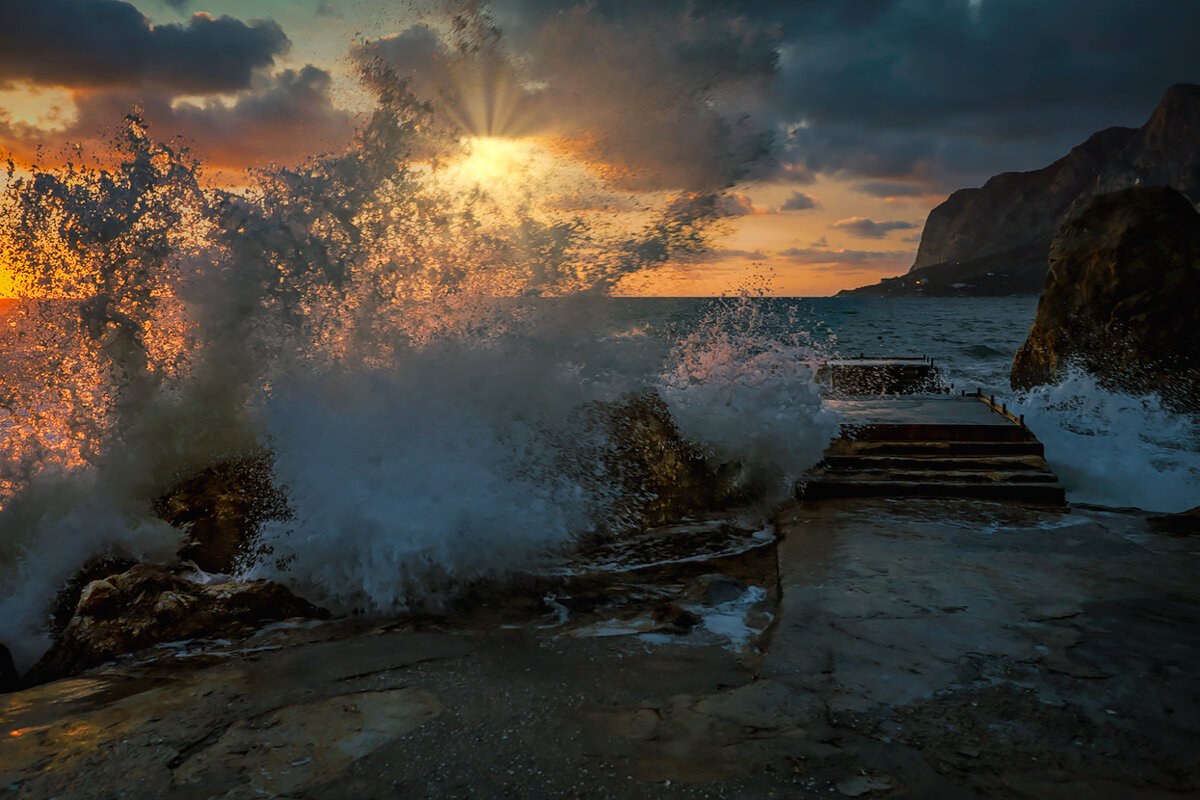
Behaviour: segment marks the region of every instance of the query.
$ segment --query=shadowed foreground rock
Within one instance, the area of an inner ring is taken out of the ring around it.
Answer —
[[[354,619],[268,629],[245,640],[199,642],[104,667],[79,677],[0,696],[0,794],[24,800],[67,798],[549,798],[974,798],[1167,800],[1200,793],[1200,597],[1194,572],[1200,538],[1157,535],[1141,514],[1079,508],[1064,512],[966,500],[939,501],[880,498],[790,504],[777,515],[778,544],[752,548],[735,568],[725,557],[702,564],[677,551],[673,571],[661,572],[660,547],[695,540],[692,531],[660,532],[629,548],[563,566],[571,587],[539,594],[542,604],[492,617],[387,621]],[[605,573],[609,600],[579,605],[579,579],[598,583]],[[720,555],[735,542],[716,528],[706,536]],[[657,610],[665,602],[696,616],[695,625]]]
[[[244,635],[263,622],[297,617],[328,618],[328,612],[296,596],[283,586],[265,581],[204,585],[186,580],[157,565],[140,564],[123,573],[92,581],[84,588],[74,614],[53,646],[24,677],[26,686],[68,676],[126,654],[161,643],[212,636]]]
[[[5,645],[0,642],[0,693],[4,693],[17,690],[20,685],[19,676],[15,668],[11,654]]]
[[[1179,536],[1200,535],[1200,505],[1191,509],[1177,513],[1150,517],[1148,521],[1152,528],[1160,532]]]
[[[1022,389],[1059,380],[1074,362],[1112,388],[1136,394],[1155,392],[1175,408],[1196,409],[1200,375],[1200,303],[1200,217],[1187,199],[1170,188],[1137,188],[1092,198],[1071,212],[1053,241],[1047,278],[1028,339],[1015,356],[1011,377],[1013,388]]]

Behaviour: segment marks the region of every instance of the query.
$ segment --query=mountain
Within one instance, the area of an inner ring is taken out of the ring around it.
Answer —
[[[928,214],[915,262],[907,274],[844,292],[839,295],[877,296],[1038,294],[1045,278],[1050,241],[1069,208],[1081,198],[1139,186],[1171,186],[1194,203],[1200,202],[1200,85],[1182,84],[1170,87],[1149,120],[1140,128],[1111,128],[1098,132],[1055,163],[1036,171],[1003,173],[990,178],[982,188],[958,190]]]

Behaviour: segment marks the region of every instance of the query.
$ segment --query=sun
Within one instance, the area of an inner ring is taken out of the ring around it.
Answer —
[[[499,183],[519,181],[529,176],[538,165],[540,152],[536,144],[528,140],[493,137],[472,137],[467,140],[467,156],[451,169],[461,182],[490,188]]]

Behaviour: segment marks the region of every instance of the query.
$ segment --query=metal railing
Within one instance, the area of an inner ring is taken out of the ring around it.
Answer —
[[[1026,428],[1023,415],[1018,416],[1007,409],[1006,403],[1001,402],[997,402],[994,394],[985,395],[982,388],[978,388],[976,392],[967,394],[966,390],[962,390],[962,395],[967,396],[976,397],[988,405],[991,410],[1004,416],[1021,427]]]

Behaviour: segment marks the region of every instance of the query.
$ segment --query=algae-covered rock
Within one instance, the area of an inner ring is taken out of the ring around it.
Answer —
[[[155,503],[155,513],[171,525],[188,530],[188,537],[178,556],[191,561],[208,573],[231,573],[250,548],[261,524],[269,520],[286,518],[289,513],[284,493],[273,483],[273,456],[265,451],[227,459],[185,479]]]
[[[634,511],[635,522],[643,527],[663,524],[705,511],[722,508],[743,499],[739,466],[731,464],[712,465],[699,449],[684,438],[675,423],[665,402],[652,390],[624,396],[620,403],[595,406],[610,443],[607,468],[637,500]]]
[[[1168,187],[1132,189],[1094,197],[1078,205],[1061,226],[1051,248],[1047,278],[1029,337],[1016,355],[1010,377],[1014,388],[1023,389],[1060,380],[1070,364],[1077,364],[1109,387],[1131,393],[1158,393],[1174,408],[1195,408],[1200,387],[1200,280],[1200,217],[1186,198]]]
[[[162,566],[140,563],[127,571],[87,583],[73,615],[52,647],[24,678],[27,685],[61,678],[156,644],[217,635],[226,636],[249,632],[260,623],[296,617],[327,618],[328,612],[296,596],[283,586],[266,581],[202,585],[182,578]]]

